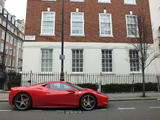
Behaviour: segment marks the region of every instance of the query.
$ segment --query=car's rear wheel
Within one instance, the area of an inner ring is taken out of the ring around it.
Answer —
[[[19,94],[15,96],[14,101],[13,100],[15,108],[22,111],[25,110],[29,109],[30,107],[31,109],[31,105],[32,103],[31,98],[28,94],[24,93],[19,93]]]
[[[87,111],[92,110],[96,107],[97,101],[95,97],[96,96],[94,96],[90,94],[85,94],[87,95],[82,96],[80,102],[80,107],[82,110],[86,110]]]

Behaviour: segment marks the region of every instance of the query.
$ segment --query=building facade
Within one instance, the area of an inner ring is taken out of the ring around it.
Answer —
[[[6,9],[1,7],[0,10],[0,67],[0,71],[6,72],[8,71],[12,71],[17,72],[22,71],[22,57],[23,49],[22,49],[24,37],[24,22],[15,19],[15,16],[12,16]]]
[[[160,13],[159,15],[160,11],[160,1],[158,0],[149,0],[150,7],[151,21],[152,25],[152,29],[154,44],[157,54],[159,53],[160,55]],[[157,66],[156,70],[160,72],[159,65],[160,67],[160,59],[157,59],[156,62]]]
[[[0,0],[0,6],[3,7],[5,6],[5,1],[7,0]]]
[[[64,65],[64,72],[76,74],[87,73],[121,74],[140,73],[140,67],[138,63],[138,53],[134,49],[132,41],[138,37],[138,30],[137,22],[138,16],[145,16],[145,24],[149,25],[148,33],[147,38],[151,45],[153,44],[152,33],[150,15],[149,8],[149,4],[148,0],[64,0],[64,52],[65,56]],[[61,11],[62,7],[61,4],[61,0],[28,0],[27,5],[26,23],[25,30],[25,39],[23,53],[23,71],[44,72],[60,72],[61,62],[59,58],[61,51],[61,37],[62,15]],[[155,65],[156,66],[153,62],[146,70],[147,73],[156,73]],[[150,49],[154,49],[153,47]]]

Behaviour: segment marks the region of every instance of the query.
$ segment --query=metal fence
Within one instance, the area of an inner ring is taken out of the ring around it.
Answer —
[[[76,74],[71,74],[65,73],[64,77],[66,81],[77,84],[83,84],[87,83],[94,84],[99,84],[103,85],[108,84],[129,84],[142,83],[142,75],[140,74],[128,74],[124,75],[110,74],[98,74],[94,73]],[[37,73],[27,72],[25,73],[21,73],[22,80],[21,85],[24,86],[28,86],[49,81],[59,81],[60,79],[60,73]],[[145,79],[146,83],[159,83],[160,79],[160,75],[151,74],[147,74],[146,76],[145,74]]]

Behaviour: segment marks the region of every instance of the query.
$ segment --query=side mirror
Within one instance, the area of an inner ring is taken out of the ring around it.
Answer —
[[[66,91],[70,92],[68,93],[70,94],[74,94],[76,92],[72,89],[70,89]]]

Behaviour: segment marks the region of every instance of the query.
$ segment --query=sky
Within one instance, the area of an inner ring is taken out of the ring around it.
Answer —
[[[26,13],[26,8],[27,0],[6,0],[5,5],[5,7],[7,10],[11,15],[15,15],[16,17],[16,19],[25,19]]]

